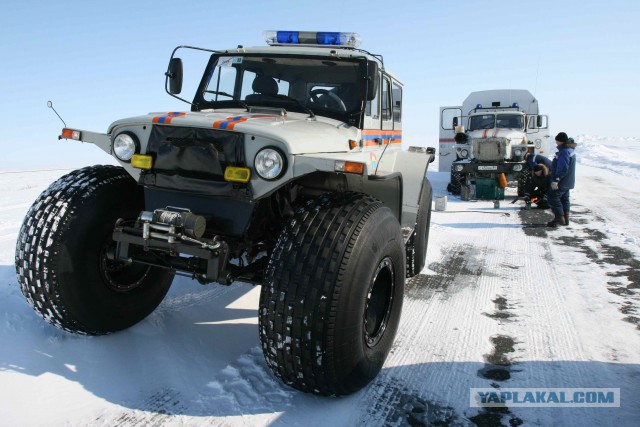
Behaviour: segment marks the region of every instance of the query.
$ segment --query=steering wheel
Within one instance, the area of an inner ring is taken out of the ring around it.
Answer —
[[[341,98],[336,94],[325,89],[315,89],[310,92],[312,102],[316,103],[323,108],[330,109],[338,111],[345,111],[347,110],[345,105]]]

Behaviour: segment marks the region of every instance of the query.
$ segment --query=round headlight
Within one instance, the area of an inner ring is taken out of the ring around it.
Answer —
[[[272,180],[277,178],[283,174],[285,165],[283,156],[278,150],[271,148],[265,148],[256,155],[254,162],[255,170],[260,177],[267,180]]]
[[[513,171],[518,172],[522,170],[523,168],[524,167],[520,164],[517,164],[513,166]]]
[[[457,165],[456,164],[455,169],[457,172],[461,172],[464,168],[464,166],[462,165]]]
[[[514,150],[514,155],[520,157],[522,154],[522,150],[518,148]]]
[[[113,151],[116,157],[121,160],[126,162],[130,161],[132,157],[136,152],[137,146],[137,142],[131,134],[126,133],[122,133],[117,135],[113,143]]]
[[[464,158],[468,157],[468,150],[466,149],[462,149],[460,152],[461,157],[465,157]]]

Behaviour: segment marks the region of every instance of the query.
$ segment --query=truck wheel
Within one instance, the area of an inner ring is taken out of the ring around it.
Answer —
[[[22,292],[36,312],[50,323],[70,332],[93,335],[104,334],[124,329],[142,320],[159,305],[169,288],[174,276],[172,271],[139,264],[129,265],[109,260],[106,255],[113,244],[112,233],[117,218],[134,219],[144,207],[142,190],[122,168],[113,166],[93,166],[74,171],[60,178],[39,196],[27,213],[17,240],[15,264],[17,276]]]
[[[345,395],[363,388],[378,374],[391,348],[400,318],[405,278],[405,264],[404,247],[399,224],[392,212],[379,201],[363,194],[349,192],[323,195],[300,208],[281,233],[270,259],[261,291],[259,315],[260,338],[266,362],[285,383],[302,391],[325,395]]]
[[[532,170],[526,167],[521,173],[518,179],[518,188],[517,193],[518,197],[522,197],[526,194],[526,190],[530,183],[532,179]]]
[[[424,267],[426,260],[430,226],[430,222],[432,206],[432,188],[429,181],[425,180],[422,187],[419,202],[416,225],[415,229],[406,247],[406,257],[407,261],[406,265],[408,278],[419,274]]]
[[[450,183],[448,184],[447,189],[451,194],[455,195],[459,195],[461,192],[461,186],[466,183],[466,176],[464,173],[451,170],[451,174]]]

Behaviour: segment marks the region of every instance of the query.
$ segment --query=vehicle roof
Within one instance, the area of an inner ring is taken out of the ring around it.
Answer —
[[[468,115],[471,116],[489,114],[516,114],[525,115],[525,112],[517,109],[519,107],[506,107],[504,108],[485,108],[475,109]]]
[[[274,45],[272,46],[261,46],[249,47],[239,46],[236,48],[216,51],[217,53],[228,54],[276,54],[321,56],[347,58],[365,58],[368,60],[377,62],[386,74],[390,75],[395,80],[402,84],[400,80],[391,72],[386,68],[380,58],[366,51],[358,49],[348,48],[337,46],[323,47],[319,47],[307,45]]]

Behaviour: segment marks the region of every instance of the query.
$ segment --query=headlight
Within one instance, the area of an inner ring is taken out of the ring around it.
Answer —
[[[137,140],[132,134],[126,133],[121,133],[117,135],[113,142],[113,151],[116,157],[121,160],[127,162],[131,160],[132,156],[136,153],[138,146]]]
[[[518,172],[522,170],[523,168],[524,167],[520,164],[517,164],[513,166],[513,171]]]
[[[272,180],[281,176],[284,171],[285,166],[284,157],[278,150],[271,148],[265,148],[256,155],[254,162],[255,170],[260,177],[267,180]]]
[[[460,152],[461,157],[467,158],[469,153],[467,149],[462,149]]]
[[[514,149],[514,154],[515,156],[520,157],[522,154],[522,150],[518,148],[516,149]]]
[[[457,172],[461,172],[464,168],[464,166],[462,165],[457,165],[456,164],[455,169]]]

